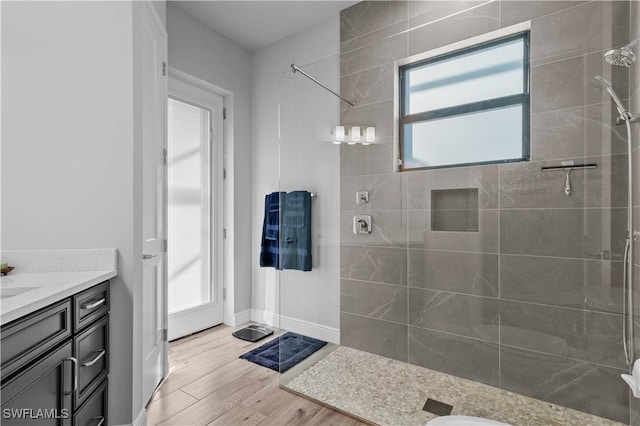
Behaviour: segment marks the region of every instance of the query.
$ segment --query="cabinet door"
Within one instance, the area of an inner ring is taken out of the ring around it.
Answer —
[[[1,387],[2,399],[2,425],[57,426],[66,426],[71,425],[72,416],[71,407],[74,384],[75,366],[72,360],[72,343],[69,342],[43,358],[35,362],[20,373],[3,382]]]

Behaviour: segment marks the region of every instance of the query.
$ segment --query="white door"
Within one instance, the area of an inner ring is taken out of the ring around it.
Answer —
[[[168,335],[171,340],[223,323],[222,278],[222,196],[223,162],[222,139],[223,97],[185,81],[182,73],[177,74],[184,79],[175,76],[175,71],[171,70],[169,82],[168,123],[168,306],[169,319]]]
[[[134,9],[140,18],[135,21],[139,24],[138,35],[140,68],[141,102],[142,156],[142,264],[142,336],[141,341],[143,361],[142,372],[142,397],[144,402],[148,401],[167,372],[167,340],[164,332],[166,325],[166,182],[165,154],[166,146],[166,110],[167,88],[166,63],[167,36],[164,27],[150,2],[134,2]]]

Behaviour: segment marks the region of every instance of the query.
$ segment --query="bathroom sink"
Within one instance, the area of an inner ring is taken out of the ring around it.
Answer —
[[[38,288],[39,287],[4,287],[0,288],[0,299],[4,299],[16,296],[21,294]]]

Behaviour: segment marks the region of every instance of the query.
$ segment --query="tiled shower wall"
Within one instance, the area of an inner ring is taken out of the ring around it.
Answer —
[[[629,70],[609,66],[602,60],[603,51],[629,41],[630,15],[629,2],[529,1],[468,2],[464,1],[366,1],[344,10],[341,15],[341,95],[356,100],[356,107],[341,110],[341,125],[376,125],[377,145],[341,147],[341,344],[485,383],[623,422],[629,422],[628,391],[619,374],[626,372],[621,339],[622,259],[626,229],[626,136],[624,128],[611,125],[615,113],[608,98],[589,83],[598,74],[612,81],[616,91],[626,97],[629,92]],[[531,162],[394,173],[393,169],[394,61],[408,56],[531,19]],[[431,231],[431,191],[462,188],[478,188],[478,232]],[[559,165],[562,160],[598,164],[597,169],[577,171],[571,173],[572,195],[565,197],[563,172],[540,172],[542,166]],[[354,235],[351,228],[353,214],[371,214],[374,227],[371,235]],[[356,205],[355,191],[370,190],[370,203]]]

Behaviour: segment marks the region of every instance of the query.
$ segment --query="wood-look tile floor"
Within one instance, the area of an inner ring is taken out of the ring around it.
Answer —
[[[221,325],[170,343],[169,354],[170,374],[155,394],[147,408],[147,422],[148,426],[163,425],[228,425],[336,425],[355,426],[364,424],[356,420],[279,388],[279,373],[239,358],[241,354],[265,343],[270,339],[252,343],[237,339],[231,335],[235,328]]]

